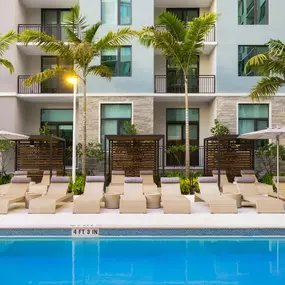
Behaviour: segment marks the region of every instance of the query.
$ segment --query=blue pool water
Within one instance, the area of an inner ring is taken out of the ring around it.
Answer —
[[[126,284],[130,285],[175,284],[189,284],[214,285],[218,284],[259,285],[285,285],[285,240],[272,239],[268,240],[239,240],[213,239],[209,240],[197,239],[144,239],[139,239],[30,239],[0,240],[0,285],[48,284],[77,285],[101,285]]]

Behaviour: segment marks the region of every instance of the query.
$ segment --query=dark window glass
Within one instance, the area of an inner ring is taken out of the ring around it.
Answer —
[[[257,72],[257,71],[252,72],[248,71],[246,74],[244,71],[246,63],[253,57],[259,54],[260,54],[264,53],[268,51],[268,47],[266,46],[239,46],[238,49],[238,61],[239,59],[238,66],[238,75],[241,76],[260,76],[264,75]]]
[[[132,7],[131,0],[102,0],[102,20],[103,24],[122,25],[131,25],[131,21]]]
[[[108,66],[113,72],[113,77],[119,76],[126,77],[131,76],[131,47],[124,47],[114,50],[106,50],[102,51],[101,61],[102,65]]]
[[[268,23],[268,6],[269,8],[268,1],[270,0],[238,0],[238,21],[239,25],[267,25]]]

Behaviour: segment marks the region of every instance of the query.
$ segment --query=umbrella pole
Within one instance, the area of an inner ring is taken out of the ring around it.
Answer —
[[[277,198],[279,199],[280,194],[279,191],[279,136],[280,135],[276,136],[276,140],[277,154]]]

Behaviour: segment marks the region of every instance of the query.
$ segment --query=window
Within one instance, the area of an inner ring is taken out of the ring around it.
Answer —
[[[118,76],[125,77],[130,77],[131,75],[131,47],[124,47],[113,50],[108,50],[102,51],[101,60],[101,64],[107,66],[113,71],[113,75],[114,77]]]
[[[166,118],[167,124],[166,128],[167,130],[167,146],[180,145],[185,145],[185,108],[180,108],[178,109],[167,109],[166,114]],[[190,141],[191,145],[199,146],[199,109],[189,109],[189,133]],[[185,154],[183,153],[178,154],[179,164],[177,158],[170,154],[167,155],[167,165],[172,166],[183,165],[185,162]],[[199,166],[199,152],[191,153],[191,157],[190,161],[192,166]]]
[[[185,23],[193,21],[193,19],[199,17],[199,8],[168,8],[167,11],[172,13],[177,16],[176,17],[182,21],[187,22]]]
[[[124,124],[126,121],[131,122],[132,114],[132,105],[130,104],[102,104],[101,107],[101,141],[102,145],[104,143],[105,135],[120,135],[124,134]]]
[[[73,124],[73,110],[69,109],[42,109],[41,112],[41,126],[42,126],[46,123],[47,123],[53,135],[63,138],[66,140],[66,148],[72,147]],[[71,162],[67,157],[66,162],[67,165],[71,165]]]
[[[131,0],[102,0],[102,20],[103,24],[124,25],[131,25]]]
[[[63,75],[59,75],[59,76],[49,79],[41,83],[41,93],[73,93],[73,87],[71,84],[67,83],[66,79]],[[55,56],[42,56],[41,61],[41,71],[45,71],[45,70],[54,68],[57,65],[67,68],[72,68],[73,64],[63,59],[61,59]]]
[[[67,16],[69,15],[70,11],[69,9],[42,9],[42,22],[43,28],[42,26],[42,31],[47,33],[49,35],[54,36],[57,40],[67,41],[67,34],[63,24]]]
[[[265,129],[269,127],[269,105],[267,104],[239,104],[238,108],[239,128],[239,134],[243,134],[245,133],[257,131]],[[260,140],[256,143],[257,147],[267,142],[267,140]]]
[[[248,71],[247,72],[246,74],[244,69],[247,62],[254,56],[264,53],[268,51],[268,47],[266,46],[239,46],[238,49],[238,75],[241,76],[262,76],[262,74],[261,74],[256,71],[252,72]]]
[[[269,0],[238,0],[238,24],[241,25],[267,25],[268,23],[268,14],[269,6],[268,4]]]

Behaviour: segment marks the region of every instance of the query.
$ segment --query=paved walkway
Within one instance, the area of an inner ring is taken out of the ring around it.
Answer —
[[[23,208],[23,205],[18,205],[18,207],[10,210],[8,214],[0,216],[0,228],[68,228],[75,225],[77,226],[90,225],[102,228],[193,228],[285,228],[285,214],[257,214],[254,208],[245,208],[239,209],[239,214],[210,214],[208,206],[204,203],[196,203],[192,202],[192,214],[186,215],[163,214],[162,209],[152,210],[148,210],[148,214],[119,214],[119,210],[114,210],[102,209],[101,214],[85,215],[78,214],[76,215],[72,214],[72,203],[67,203],[63,206],[59,207],[56,214],[46,215],[28,214],[28,210]]]

